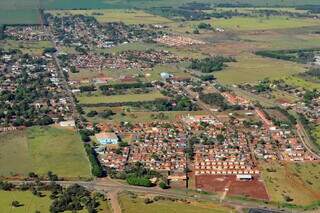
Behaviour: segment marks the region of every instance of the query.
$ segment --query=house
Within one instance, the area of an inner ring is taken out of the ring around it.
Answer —
[[[118,143],[118,136],[114,133],[100,133],[95,135],[96,138],[100,144],[105,145],[113,144],[113,145]]]

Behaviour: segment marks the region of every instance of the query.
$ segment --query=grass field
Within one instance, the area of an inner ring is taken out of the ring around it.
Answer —
[[[203,115],[207,113],[203,111],[196,111],[192,112],[186,111],[173,111],[157,112],[135,111],[134,108],[128,107],[85,107],[84,109],[86,113],[90,111],[94,110],[98,112],[101,112],[107,109],[111,109],[116,115],[112,116],[112,120],[107,120],[102,118],[98,116],[92,117],[86,117],[86,119],[92,122],[98,122],[96,123],[104,122],[108,122],[119,123],[122,121],[131,122],[129,123],[151,122],[156,120],[163,121],[173,121],[177,119],[177,116],[182,115]],[[163,118],[159,117],[160,112],[161,113],[165,116]],[[130,112],[129,112],[125,109],[130,109]],[[125,112],[125,115],[121,114]],[[153,115],[155,116],[150,116]]]
[[[74,131],[50,127],[33,127],[26,130],[9,133],[1,135],[0,142],[0,176],[11,176],[16,174],[24,176],[32,171],[44,176],[49,170],[60,176],[77,178],[78,176],[85,177],[91,177],[90,173],[89,162],[87,158],[81,142],[78,136]]]
[[[320,125],[316,126],[316,127],[313,131],[312,133],[315,139],[316,139],[316,143],[318,146],[319,148],[320,146]]]
[[[256,82],[265,78],[275,79],[282,78],[304,71],[304,67],[301,65],[289,62],[260,57],[252,54],[244,54],[236,58],[237,62],[233,63],[229,63],[229,66],[223,70],[219,72],[214,73],[218,80],[219,81],[226,84],[249,83]]]
[[[50,47],[52,47],[52,43],[49,41],[23,41],[7,40],[3,40],[5,41],[0,41],[0,44],[2,48],[7,49],[18,49],[22,51],[24,53],[26,53],[34,55],[42,55],[44,49]]]
[[[277,29],[294,28],[310,26],[315,26],[320,24],[320,20],[309,19],[305,19],[299,18],[301,19],[282,17],[277,17],[273,16],[269,18],[264,17],[260,18],[242,17],[236,17],[229,19],[214,19],[210,22],[215,26],[219,26],[227,29],[238,30],[258,30]]]
[[[186,203],[178,201],[174,202],[165,200],[166,201],[157,201],[150,204],[144,204],[144,198],[140,196],[136,198],[134,198],[125,192],[120,194],[119,199],[122,209],[122,213],[133,213],[140,212],[142,209],[144,213],[164,213],[162,212],[178,213],[182,212],[187,213],[223,213],[236,212],[229,208],[218,205],[218,204],[206,202],[194,202]]]
[[[306,80],[297,76],[288,76],[283,78],[287,84],[292,85],[306,89],[320,89],[320,84],[318,83],[313,82],[309,81]]]
[[[310,48],[320,47],[320,35],[312,34],[303,34],[299,33],[297,34],[288,32],[286,33],[272,33],[268,34],[268,33],[257,35],[240,35],[240,38],[247,41],[258,43],[265,49],[271,49],[276,50],[289,49]]]
[[[290,203],[301,205],[307,205],[311,203],[320,199],[320,180],[319,182],[320,174],[320,165],[317,163],[290,164],[282,166],[276,163],[270,164],[263,164],[263,178],[266,184],[268,193],[272,201],[279,202],[285,202],[285,196],[287,196],[294,200]],[[267,171],[267,168],[275,170],[271,172]]]
[[[32,194],[32,192],[28,191],[0,191],[0,212],[7,213],[24,213],[28,212],[29,213],[33,213],[37,211],[44,212],[42,213],[50,212],[50,210],[49,210],[52,200],[49,198],[50,192],[42,192],[43,196],[44,197],[39,197]],[[97,209],[97,212],[102,213],[107,213],[111,212],[110,207],[108,203],[103,201],[100,201],[100,205]],[[11,207],[11,203],[15,200],[18,201],[22,206],[15,208]],[[85,213],[88,211],[84,210],[80,210],[82,211],[76,211],[79,213]]]
[[[159,24],[168,23],[172,22],[172,21],[166,18],[147,13],[143,11],[139,10],[118,10],[112,9],[114,10],[107,10],[101,9],[99,10],[64,10],[62,11],[58,10],[54,11],[50,11],[52,14],[60,16],[72,15],[76,15],[80,14],[88,16],[93,16],[101,23],[112,22],[116,22],[120,21],[125,23],[128,24]]]
[[[153,92],[142,94],[133,94],[121,95],[105,96],[101,94],[95,94],[91,95],[81,94],[77,96],[78,101],[82,104],[89,104],[108,103],[128,102],[146,101],[150,101],[154,100],[158,98],[165,98],[159,91],[155,91]]]
[[[38,210],[38,211],[43,212],[49,212],[49,208],[51,204],[51,200],[48,195],[50,193],[42,193],[46,196],[42,197],[39,197],[32,194],[31,192],[27,191],[24,192],[20,191],[0,191],[0,212],[8,212],[17,213],[32,212],[32,213]],[[22,206],[21,206],[17,208],[11,207],[11,204],[14,200],[18,201]]]

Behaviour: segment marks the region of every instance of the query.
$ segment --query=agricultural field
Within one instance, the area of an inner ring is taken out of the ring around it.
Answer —
[[[262,175],[267,188],[268,193],[272,201],[279,202],[286,202],[299,205],[309,205],[314,202],[320,199],[320,195],[319,190],[320,190],[319,179],[320,165],[316,163],[303,163],[305,164],[294,163],[285,165],[281,165],[276,163],[268,164],[267,163],[262,166],[263,170]]]
[[[15,176],[13,175],[25,176],[30,172],[34,172],[44,176],[49,170],[60,176],[68,178],[75,178],[82,177],[87,178],[91,176],[90,173],[89,162],[79,137],[73,130],[69,130],[51,127],[34,127],[20,131],[5,134],[1,134],[0,143],[0,175],[3,176]]]
[[[162,24],[171,23],[172,21],[166,18],[147,13],[143,11],[139,10],[122,10],[109,10],[102,9],[98,10],[64,10],[62,11],[58,10],[54,11],[50,11],[50,14],[51,13],[58,16],[77,15],[82,14],[80,15],[92,16],[96,18],[98,22],[102,23],[111,22],[118,22],[120,21],[125,23],[126,24]]]
[[[219,82],[230,85],[232,84],[247,83],[251,83],[256,82],[265,78],[276,79],[283,78],[286,76],[290,76],[298,73],[304,71],[304,67],[298,64],[284,61],[265,58],[250,54],[244,54],[236,58],[237,62],[233,63],[228,63],[228,67],[222,71],[214,73]]]
[[[119,197],[119,201],[122,209],[122,212],[127,213],[133,213],[141,211],[142,208],[145,213],[156,213],[169,212],[176,213],[180,212],[191,213],[205,213],[209,212],[216,213],[220,213],[235,212],[235,210],[225,207],[219,205],[214,203],[202,202],[192,202],[194,201],[186,202],[179,201],[163,200],[159,200],[152,203],[146,204],[144,202],[144,196],[140,196],[136,197],[138,195],[133,195],[127,192],[122,192]]]
[[[95,94],[89,95],[85,94],[81,94],[77,96],[78,101],[82,104],[89,104],[108,103],[115,103],[128,102],[147,101],[152,101],[159,98],[166,98],[161,93],[157,91],[153,91],[153,92],[141,94],[133,94],[119,95],[105,96],[101,94]]]
[[[0,191],[0,212],[25,213],[23,212],[37,212],[35,211],[44,212],[49,212],[49,210],[52,200],[49,198],[50,192],[42,192],[43,196],[39,197],[32,194],[32,192],[28,191]],[[109,204],[106,202],[100,202],[100,206],[97,208],[98,212],[99,213],[106,213],[111,212]],[[17,208],[11,207],[12,200],[13,201],[17,201],[22,205],[19,207],[15,207]],[[86,210],[82,210],[77,212],[82,213],[88,212]]]

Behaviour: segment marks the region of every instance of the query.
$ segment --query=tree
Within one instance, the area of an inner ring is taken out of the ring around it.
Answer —
[[[159,184],[159,187],[163,189],[167,189],[170,188],[166,183],[162,182]]]
[[[14,200],[13,202],[12,200],[11,206],[15,207],[19,207],[23,205],[19,203],[19,201]]]

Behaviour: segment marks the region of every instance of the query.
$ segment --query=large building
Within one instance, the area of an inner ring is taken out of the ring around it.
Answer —
[[[118,136],[114,133],[100,133],[95,135],[96,138],[100,144],[105,145],[113,144],[113,145],[118,143]]]

